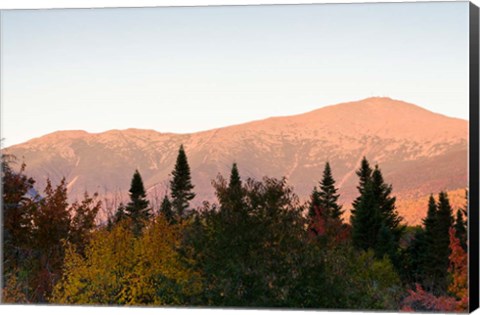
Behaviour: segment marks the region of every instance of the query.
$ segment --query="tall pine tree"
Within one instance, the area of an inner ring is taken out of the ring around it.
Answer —
[[[360,168],[356,171],[356,174],[359,178],[359,184],[357,187],[358,193],[359,191],[360,196],[355,199],[352,204],[353,208],[352,210],[352,214],[354,214],[356,210],[357,206],[358,202],[359,203],[362,196],[367,182],[371,180],[371,175],[373,171],[366,157],[363,157]]]
[[[433,293],[444,294],[448,291],[448,276],[449,258],[451,251],[449,246],[450,242],[449,231],[453,224],[452,209],[446,192],[440,192],[438,197],[437,214],[433,232],[435,236],[435,239],[433,244],[433,248],[435,252],[435,281],[433,285]]]
[[[139,236],[148,219],[152,216],[149,206],[149,202],[146,198],[146,194],[143,182],[140,174],[137,169],[132,177],[131,186],[129,191],[130,197],[130,201],[127,205],[125,209],[125,216],[131,219],[132,225],[132,230],[135,236]]]
[[[420,254],[420,268],[422,276],[423,283],[425,288],[428,289],[432,286],[435,280],[436,259],[435,244],[436,239],[435,228],[437,221],[437,214],[438,210],[436,202],[434,196],[430,195],[428,203],[428,208],[426,217],[423,220],[424,230],[423,237],[423,241],[421,245]]]
[[[399,246],[399,242],[404,230],[404,226],[401,225],[402,217],[400,217],[395,206],[396,197],[391,196],[392,186],[385,183],[381,172],[377,164],[376,165],[371,178],[375,192],[375,197],[380,205],[380,214],[382,221],[383,231],[378,231],[382,234],[381,238],[379,234],[379,242],[388,242],[388,244],[377,245],[378,248],[384,248],[388,246],[393,246],[388,252],[390,258],[395,265],[397,261],[396,254]],[[377,252],[377,256],[381,257],[387,252],[381,250]],[[386,235],[390,233],[390,237]]]
[[[398,261],[397,253],[400,238],[404,229],[400,224],[402,219],[398,214],[395,208],[395,197],[391,197],[392,186],[385,183],[381,171],[377,165],[373,171],[365,157],[363,159],[360,167],[356,173],[359,177],[359,185],[357,186],[360,196],[353,202],[353,206],[351,219],[352,227],[352,239],[355,247],[366,250],[373,249],[377,257],[382,258],[386,253],[395,265]]]
[[[230,204],[231,210],[237,213],[244,210],[244,200],[245,194],[244,190],[242,186],[242,182],[239,173],[238,168],[236,163],[233,163],[232,167],[228,186],[227,191],[227,197]]]
[[[362,188],[362,194],[360,198],[357,198],[358,201],[356,205],[355,212],[352,211],[351,221],[352,229],[352,238],[353,244],[356,248],[365,250],[377,248],[377,239],[382,223],[379,203],[375,195],[375,190],[372,181],[368,180]]]
[[[220,204],[220,213],[223,217],[223,219],[229,222],[228,224],[238,225],[239,221],[242,221],[246,214],[245,199],[245,190],[242,183],[236,163],[233,163],[228,184],[226,182],[220,175],[217,180],[212,183],[216,189],[216,194]]]
[[[327,162],[325,166],[322,179],[320,183],[319,202],[320,208],[323,208],[327,216],[333,219],[341,221],[342,219],[341,217],[344,211],[340,208],[342,208],[338,203],[339,194],[337,194],[337,190],[338,190],[335,186],[335,181],[332,174],[329,162]]]
[[[426,217],[423,221],[424,225],[424,235],[420,250],[421,254],[420,264],[421,278],[423,286],[426,290],[436,295],[443,295],[447,293],[449,281],[448,274],[450,247],[450,237],[449,232],[453,222],[452,209],[449,202],[448,196],[446,192],[440,192],[438,198],[438,202],[435,202],[434,196],[430,196],[428,204],[428,209]]]
[[[424,228],[425,228],[426,237],[431,239],[433,242],[434,236],[434,228],[436,220],[437,212],[438,211],[436,202],[433,196],[434,195],[430,195],[428,203],[428,206],[427,215],[425,219],[423,219]]]
[[[230,176],[229,184],[228,188],[231,193],[240,193],[240,192],[242,188],[242,184],[237,165],[236,163],[233,163]]]
[[[180,217],[184,217],[185,213],[189,206],[189,202],[195,197],[195,193],[192,191],[194,187],[191,181],[190,167],[189,167],[186,154],[183,145],[181,145],[178,154],[176,162],[174,169],[172,173],[172,179],[170,183],[171,188],[172,206],[176,216]]]

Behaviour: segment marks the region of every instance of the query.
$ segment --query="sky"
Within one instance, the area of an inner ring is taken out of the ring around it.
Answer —
[[[435,112],[468,120],[469,49],[468,44],[468,2],[440,2],[436,3],[342,4],[171,8],[34,10],[1,11],[1,43],[1,136],[6,147],[59,130],[85,130],[91,132],[131,128],[152,129],[162,132],[189,133],[271,117],[303,113],[328,105],[376,96],[385,96],[413,103]]]

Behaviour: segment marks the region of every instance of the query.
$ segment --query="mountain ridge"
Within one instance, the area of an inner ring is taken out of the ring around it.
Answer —
[[[463,122],[467,122],[467,120],[455,117],[451,117],[443,114],[431,111],[414,104],[389,98],[390,97],[380,97],[376,96],[374,97],[370,97],[362,100],[350,102],[344,102],[332,105],[328,105],[305,112],[291,115],[273,116],[241,123],[220,127],[183,133],[179,132],[164,132],[153,129],[134,128],[116,129],[112,129],[96,132],[92,132],[80,129],[64,130],[59,130],[48,133],[41,136],[30,139],[24,142],[12,145],[7,148],[9,148],[37,139],[58,134],[65,134],[63,133],[98,135],[113,132],[141,131],[148,132],[153,132],[161,134],[174,135],[188,135],[214,131],[220,129],[235,127],[279,119],[280,120],[285,118],[289,119],[297,117],[305,116],[317,113],[317,112],[332,108],[338,108],[338,106],[342,106],[349,105],[353,103],[357,103],[361,105],[365,105],[364,101],[375,100],[384,100],[398,102],[411,106],[412,108],[421,112],[425,112],[437,115],[446,118]]]
[[[93,133],[81,130],[58,131],[6,148],[7,152],[24,158],[27,165],[27,172],[41,183],[47,176],[55,181],[65,175],[69,184],[69,193],[73,196],[80,196],[84,189],[110,195],[115,191],[121,192],[123,200],[134,170],[139,169],[150,194],[162,195],[167,188],[169,175],[173,167],[179,145],[184,144],[192,171],[192,178],[197,195],[196,201],[216,199],[210,182],[219,173],[227,175],[233,161],[238,163],[242,177],[286,177],[302,200],[306,200],[308,195],[321,178],[324,163],[329,160],[346,208],[356,195],[356,175],[353,173],[364,155],[374,164],[379,163],[387,181],[393,185],[394,193],[408,204],[410,200],[443,190],[458,190],[467,186],[468,121],[435,113],[416,105],[388,98],[375,97],[353,102],[335,104],[297,115],[272,117],[239,124],[191,133],[163,133],[153,130],[133,128]],[[401,209],[408,223],[417,223],[424,213],[424,209]]]

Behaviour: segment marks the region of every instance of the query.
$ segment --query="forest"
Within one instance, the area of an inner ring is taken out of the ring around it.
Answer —
[[[42,194],[33,194],[35,180],[27,175],[27,167],[12,156],[2,154],[3,267],[2,302],[28,304],[188,306],[267,308],[378,310],[466,312],[468,308],[467,223],[467,190],[464,208],[452,209],[446,191],[433,192],[425,207],[426,215],[421,226],[406,226],[396,209],[393,187],[385,181],[379,165],[373,165],[364,157],[356,173],[358,177],[358,195],[351,207],[348,223],[344,214],[347,209],[338,202],[340,195],[329,162],[320,170],[308,202],[301,202],[285,178],[242,178],[240,165],[232,164],[230,175],[218,175],[212,182],[217,201],[194,208],[190,204],[195,197],[195,189],[184,147],[180,145],[176,162],[172,167],[169,189],[158,208],[153,208],[138,170],[133,173],[128,200],[103,222],[96,220],[103,206],[97,194],[85,194],[82,200],[69,204],[65,179],[56,185],[48,181]]]

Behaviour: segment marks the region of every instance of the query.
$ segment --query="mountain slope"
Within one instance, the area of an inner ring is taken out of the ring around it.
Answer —
[[[210,182],[219,173],[228,175],[232,162],[237,162],[242,177],[286,176],[298,195],[304,200],[321,178],[324,162],[330,161],[335,179],[340,187],[341,201],[349,208],[349,204],[357,194],[356,190],[357,178],[354,171],[364,155],[373,163],[379,163],[386,180],[393,185],[394,193],[403,204],[416,207],[402,206],[398,209],[409,223],[419,223],[425,212],[426,206],[420,207],[414,201],[441,190],[463,190],[467,184],[468,122],[433,113],[412,104],[386,98],[370,98],[361,101],[328,106],[311,112],[295,116],[271,118],[239,125],[190,134],[170,134],[138,129],[116,130],[93,134],[82,131],[65,131],[57,132],[8,148],[8,152],[24,158],[29,174],[36,178],[41,190],[47,176],[57,183],[64,175],[67,179],[70,195],[74,198],[80,196],[86,190],[108,196],[126,199],[131,177],[136,168],[140,171],[151,198],[160,197],[165,193],[180,143],[184,144],[192,171],[192,178],[197,196],[195,200],[198,205],[202,200],[213,200],[215,195]]]

